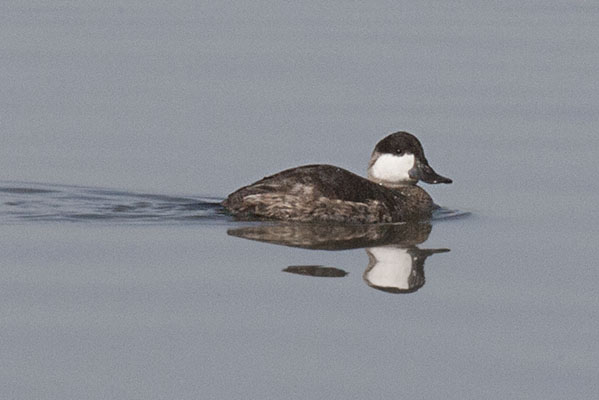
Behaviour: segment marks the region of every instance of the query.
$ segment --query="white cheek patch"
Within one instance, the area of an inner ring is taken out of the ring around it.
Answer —
[[[408,173],[414,166],[415,162],[415,158],[413,154],[405,154],[401,156],[390,154],[382,154],[376,161],[371,168],[370,173],[373,178],[384,181],[393,182],[409,181],[411,179]]]
[[[412,258],[406,249],[390,248],[380,247],[378,248],[372,248],[368,249],[376,260],[375,264],[368,272],[365,277],[372,285],[380,287],[392,287],[400,289],[410,289],[409,278],[412,271],[413,263]]]

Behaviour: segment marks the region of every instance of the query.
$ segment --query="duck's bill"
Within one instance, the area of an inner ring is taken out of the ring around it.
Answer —
[[[444,177],[438,174],[427,164],[420,164],[419,168],[413,168],[409,174],[411,178],[424,181],[425,182],[431,184],[445,183],[448,184],[453,182],[450,178]]]

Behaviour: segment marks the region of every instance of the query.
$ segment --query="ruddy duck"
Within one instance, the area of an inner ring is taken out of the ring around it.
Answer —
[[[252,218],[308,222],[364,223],[387,223],[430,218],[436,206],[429,194],[416,184],[420,180],[430,184],[445,183],[453,183],[451,179],[438,175],[429,165],[419,140],[408,132],[396,132],[379,141],[372,154],[368,167],[368,180],[342,168],[329,165],[310,165],[292,168],[264,178],[250,185],[241,188],[230,194],[222,204],[231,214],[241,218]]]

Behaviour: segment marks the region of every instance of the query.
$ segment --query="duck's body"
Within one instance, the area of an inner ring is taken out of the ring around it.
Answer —
[[[420,186],[408,185],[392,189],[366,179],[339,167],[328,165],[308,165],[283,171],[241,188],[228,196],[223,205],[231,212],[239,217],[252,218],[259,217],[279,220],[360,223],[393,222],[425,218],[430,217],[434,205],[430,196]]]
[[[414,184],[420,179],[433,183],[443,182],[448,183],[452,181],[436,174],[427,163],[418,140],[407,132],[398,132],[387,137],[377,144],[369,166],[369,180],[344,169],[329,165],[310,165],[289,169],[267,177],[232,193],[222,204],[231,213],[240,218],[261,218],[307,222],[367,223],[395,222],[430,218],[435,206],[430,196],[420,187]]]

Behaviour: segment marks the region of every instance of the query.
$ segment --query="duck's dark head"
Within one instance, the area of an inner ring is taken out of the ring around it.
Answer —
[[[368,176],[370,180],[388,186],[397,186],[409,184],[415,184],[420,180],[430,184],[445,183],[452,183],[451,179],[442,176],[436,173],[429,165],[420,142],[416,137],[407,132],[397,132],[389,135],[377,143],[370,160],[368,170]]]

